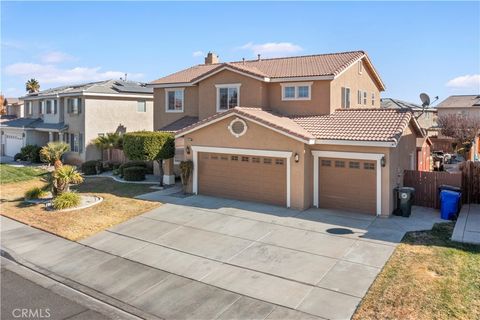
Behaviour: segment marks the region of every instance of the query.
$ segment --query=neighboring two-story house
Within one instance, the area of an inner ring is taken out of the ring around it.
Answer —
[[[476,94],[474,95],[453,95],[445,99],[445,100],[438,104],[437,108],[439,117],[450,114],[455,114],[470,118],[475,118],[480,119],[480,94]],[[436,141],[438,145],[437,149],[449,152],[453,151],[451,144],[451,139],[442,136],[439,131],[438,139]],[[480,151],[480,142],[478,137],[474,142],[470,154],[470,160],[479,159]]]
[[[390,215],[394,206],[394,187],[402,183],[403,169],[416,169],[416,145],[423,143],[425,135],[409,110],[380,108],[380,93],[386,88],[367,55],[362,51],[350,52],[270,59],[262,59],[222,63],[210,52],[205,60],[205,64],[192,67],[154,81],[150,84],[154,89],[154,129],[174,132],[186,159],[191,159],[195,165],[189,189],[194,193],[267,203],[302,209],[313,206],[363,212],[379,215]]]
[[[120,80],[109,80],[70,86],[66,86],[45,90],[24,96],[25,117],[0,123],[0,127],[2,135],[3,155],[14,156],[24,145],[35,145],[42,146],[51,141],[64,141],[70,144],[71,151],[65,155],[65,162],[77,164],[88,160],[101,159],[101,152],[92,142],[97,136],[112,132],[119,132],[145,130],[153,130],[153,98],[152,89],[140,83]]]

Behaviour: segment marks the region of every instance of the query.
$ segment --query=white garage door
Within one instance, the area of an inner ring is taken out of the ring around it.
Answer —
[[[20,150],[23,146],[23,138],[21,133],[19,134],[5,133],[5,155],[8,156],[14,157],[15,155],[16,154],[20,152]]]

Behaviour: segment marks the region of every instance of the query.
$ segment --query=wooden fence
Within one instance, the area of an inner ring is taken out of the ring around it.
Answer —
[[[108,150],[103,150],[103,160],[105,161],[109,161],[119,163],[124,163],[128,161],[128,160],[123,151],[124,150],[118,149],[112,149]]]
[[[438,188],[442,185],[448,185],[458,187],[462,187],[462,173],[456,173],[440,172],[436,171],[428,172],[409,170],[405,170],[404,175],[404,186],[415,188],[414,204],[420,206],[435,208],[439,208],[439,199]]]
[[[459,166],[462,172],[462,183],[463,199],[464,203],[480,203],[480,162],[466,161]]]

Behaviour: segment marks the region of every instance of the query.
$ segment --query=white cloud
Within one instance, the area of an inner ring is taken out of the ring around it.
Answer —
[[[5,68],[5,74],[12,76],[21,76],[25,78],[35,78],[41,83],[49,83],[64,84],[87,81],[97,81],[111,79],[119,79],[120,77],[124,77],[125,72],[121,71],[102,71],[100,67],[76,67],[68,69],[60,68],[54,65],[48,64],[43,65],[34,63],[16,63],[10,65]],[[140,73],[128,73],[128,78],[134,80],[142,79],[144,75]]]
[[[203,51],[196,51],[192,53],[193,58],[194,57],[198,57],[203,56],[205,55]]]
[[[239,49],[245,50],[249,50],[255,55],[260,54],[265,57],[277,57],[281,56],[294,54],[303,51],[303,49],[301,46],[288,42],[272,42],[260,44],[256,44],[251,42],[240,47]]]
[[[68,61],[70,61],[76,59],[72,56],[63,52],[59,51],[52,51],[44,54],[40,56],[41,61],[48,64],[54,63],[52,64]]]
[[[479,90],[480,88],[480,74],[474,74],[472,75],[466,75],[457,77],[450,80],[446,83],[447,88],[448,87],[457,88],[469,88]]]

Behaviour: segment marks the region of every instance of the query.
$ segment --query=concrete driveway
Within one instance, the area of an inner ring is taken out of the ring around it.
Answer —
[[[169,318],[169,314],[162,313],[162,309],[184,294],[195,296],[192,301],[197,304],[207,304],[210,293],[199,284],[221,289],[227,294],[214,300],[214,304],[222,306],[219,318],[279,319],[284,318],[310,318],[347,319],[351,317],[359,303],[403,236],[406,231],[430,229],[435,222],[441,222],[436,211],[418,207],[409,219],[397,217],[387,219],[359,214],[320,209],[299,211],[259,204],[201,196],[182,198],[158,192],[140,196],[145,199],[169,202],[150,212],[82,241],[85,245],[182,277],[182,283],[162,281],[134,299],[132,304],[142,307],[155,307],[162,317]],[[233,298],[230,293],[234,293],[243,298]]]

